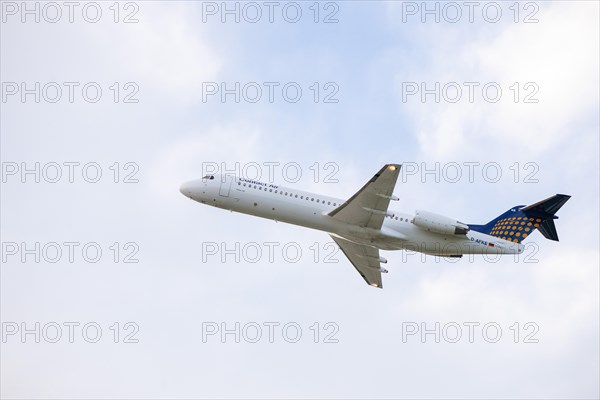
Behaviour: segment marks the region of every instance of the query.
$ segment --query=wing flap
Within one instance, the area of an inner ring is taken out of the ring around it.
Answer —
[[[341,221],[354,225],[376,229],[381,229],[384,219],[388,213],[389,201],[398,199],[392,195],[394,190],[401,167],[399,164],[387,164],[376,174],[356,193],[347,201],[329,213],[330,216]]]
[[[375,287],[382,288],[382,281],[381,272],[388,272],[380,266],[380,259],[379,250],[373,247],[357,244],[341,238],[333,236],[331,236],[358,272],[368,284]]]

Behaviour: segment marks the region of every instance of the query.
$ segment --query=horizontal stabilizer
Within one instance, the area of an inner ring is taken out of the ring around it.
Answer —
[[[526,215],[530,217],[543,218],[538,228],[538,229],[548,240],[558,241],[558,237],[554,219],[558,218],[555,214],[570,198],[571,196],[562,194],[558,194],[551,197],[523,208],[520,210]]]
[[[569,200],[571,196],[562,194],[558,194],[551,197],[533,204],[525,207],[520,210],[528,215],[536,217],[542,217],[546,218],[554,216],[563,205]]]

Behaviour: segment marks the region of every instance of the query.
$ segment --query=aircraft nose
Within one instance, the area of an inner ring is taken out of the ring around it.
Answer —
[[[193,193],[194,188],[197,186],[197,181],[193,180],[194,181],[188,181],[182,184],[179,189],[181,193],[187,197],[191,197]]]

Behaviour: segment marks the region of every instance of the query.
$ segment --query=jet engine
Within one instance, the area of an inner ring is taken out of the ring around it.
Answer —
[[[470,228],[465,224],[451,218],[425,211],[417,210],[413,221],[414,225],[426,230],[440,234],[455,235],[466,235]]]

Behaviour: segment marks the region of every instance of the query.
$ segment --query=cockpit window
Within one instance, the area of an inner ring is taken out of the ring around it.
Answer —
[[[204,180],[213,180],[214,178],[214,176],[212,175],[207,175],[202,178]]]

